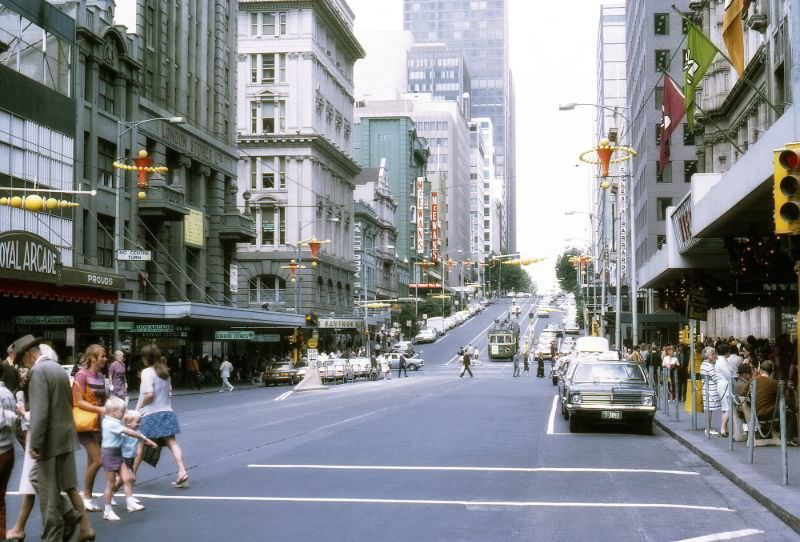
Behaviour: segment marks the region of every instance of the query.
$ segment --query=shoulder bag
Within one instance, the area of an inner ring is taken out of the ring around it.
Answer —
[[[73,416],[77,432],[94,432],[99,430],[99,414],[95,412],[82,409],[76,404],[73,408]],[[97,406],[98,404],[96,397],[89,387],[88,382],[85,390],[81,389],[80,383],[76,382],[81,393],[83,400],[90,404]]]

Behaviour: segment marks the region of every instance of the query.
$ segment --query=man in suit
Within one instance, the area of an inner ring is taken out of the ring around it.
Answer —
[[[42,541],[60,542],[69,538],[79,522],[80,534],[80,541],[94,540],[95,534],[84,510],[82,500],[77,490],[77,477],[74,452],[79,448],[72,412],[72,395],[67,374],[59,364],[56,355],[50,348],[40,347],[41,340],[27,334],[13,343],[16,359],[30,370],[28,394],[30,406],[30,456],[37,461],[31,476],[36,482],[43,522]],[[72,504],[72,508],[63,509],[60,491],[66,492]]]
[[[13,395],[20,389],[20,378],[15,366],[15,354],[12,346],[9,346],[7,350],[7,357],[2,364],[2,371],[0,371],[0,378],[5,384],[9,391],[11,391]]]

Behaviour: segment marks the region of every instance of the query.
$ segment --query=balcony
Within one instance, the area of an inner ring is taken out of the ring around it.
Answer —
[[[161,181],[155,181],[150,183],[145,200],[139,200],[139,213],[142,218],[149,218],[167,221],[179,221],[189,214],[189,208],[185,205],[183,192],[174,189]]]
[[[228,210],[223,214],[219,232],[219,236],[222,241],[250,243],[255,241],[255,224],[253,218],[247,215],[243,215],[237,210]]]

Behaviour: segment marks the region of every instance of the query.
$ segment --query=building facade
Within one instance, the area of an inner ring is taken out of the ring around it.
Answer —
[[[469,71],[463,55],[460,50],[448,48],[444,43],[425,43],[412,45],[407,54],[408,82],[408,93],[429,93],[435,98],[459,103],[463,107],[469,108],[470,101],[463,101],[464,95],[471,96],[471,81]],[[465,117],[470,118],[470,112],[467,108],[464,112]]]
[[[490,117],[494,125],[496,174],[505,183],[504,192],[508,195],[507,210],[507,249],[515,250],[516,224],[515,195],[516,177],[514,143],[511,138],[513,131],[513,83],[510,76],[508,60],[508,14],[509,6],[507,0],[456,0],[445,2],[434,0],[406,0],[404,4],[404,28],[412,33],[417,44],[442,43],[449,49],[461,52],[466,60],[471,80],[471,115],[477,117]]]
[[[236,128],[239,148],[239,205],[248,207],[256,221],[256,236],[252,243],[238,245],[239,300],[254,307],[267,306],[304,313],[312,309],[323,313],[350,314],[353,308],[353,188],[359,168],[353,157],[353,66],[365,53],[353,34],[353,14],[344,0],[287,1],[240,1],[238,10],[238,71]],[[321,246],[317,263],[311,266],[308,239],[328,241]]]
[[[491,208],[491,185],[494,180],[493,139],[491,119],[487,118],[474,118],[470,123],[471,160],[470,173],[470,253],[469,258],[477,262],[482,262],[492,254],[492,230],[501,227],[497,224],[493,224]]]

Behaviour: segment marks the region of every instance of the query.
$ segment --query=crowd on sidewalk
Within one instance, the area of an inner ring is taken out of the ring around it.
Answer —
[[[123,489],[125,509],[131,514],[146,509],[133,494],[136,474],[142,462],[156,466],[163,446],[171,452],[177,467],[177,477],[171,486],[184,490],[191,485],[177,436],[180,432],[178,418],[172,408],[172,386],[168,361],[154,344],[140,350],[139,392],[135,407],[129,408],[128,372],[123,352],[118,351],[109,365],[104,346],[91,344],[82,353],[70,376],[59,362],[56,352],[40,339],[27,334],[10,345],[0,373],[0,540],[24,541],[26,525],[38,495],[42,519],[42,541],[57,542],[70,539],[79,528],[78,541],[95,540],[88,512],[101,512],[104,520],[121,521],[115,510],[117,490]],[[24,452],[20,475],[21,509],[13,527],[6,532],[5,498],[8,482],[13,470],[17,442]],[[86,463],[82,491],[74,455],[81,447],[86,451]],[[102,468],[105,480],[102,508],[94,500],[95,479]],[[227,383],[230,366],[219,367],[223,382]]]
[[[690,364],[690,347],[685,344],[670,344],[659,347],[654,344],[637,346],[625,354],[625,358],[642,364],[648,371],[657,394],[666,388],[669,399],[684,403],[686,412],[691,412],[691,371],[695,372],[696,412],[720,412],[718,429],[709,429],[710,436],[728,437],[728,427],[732,425],[735,441],[746,441],[751,407],[751,390],[754,382],[756,389],[755,415],[758,420],[755,437],[761,445],[778,444],[778,431],[779,385],[785,385],[787,440],[790,445],[798,446],[797,421],[798,412],[797,395],[798,379],[796,345],[786,337],[775,343],[750,336],[745,340],[706,338],[704,342],[696,345],[694,362]],[[733,398],[733,409],[731,410],[731,394]]]

